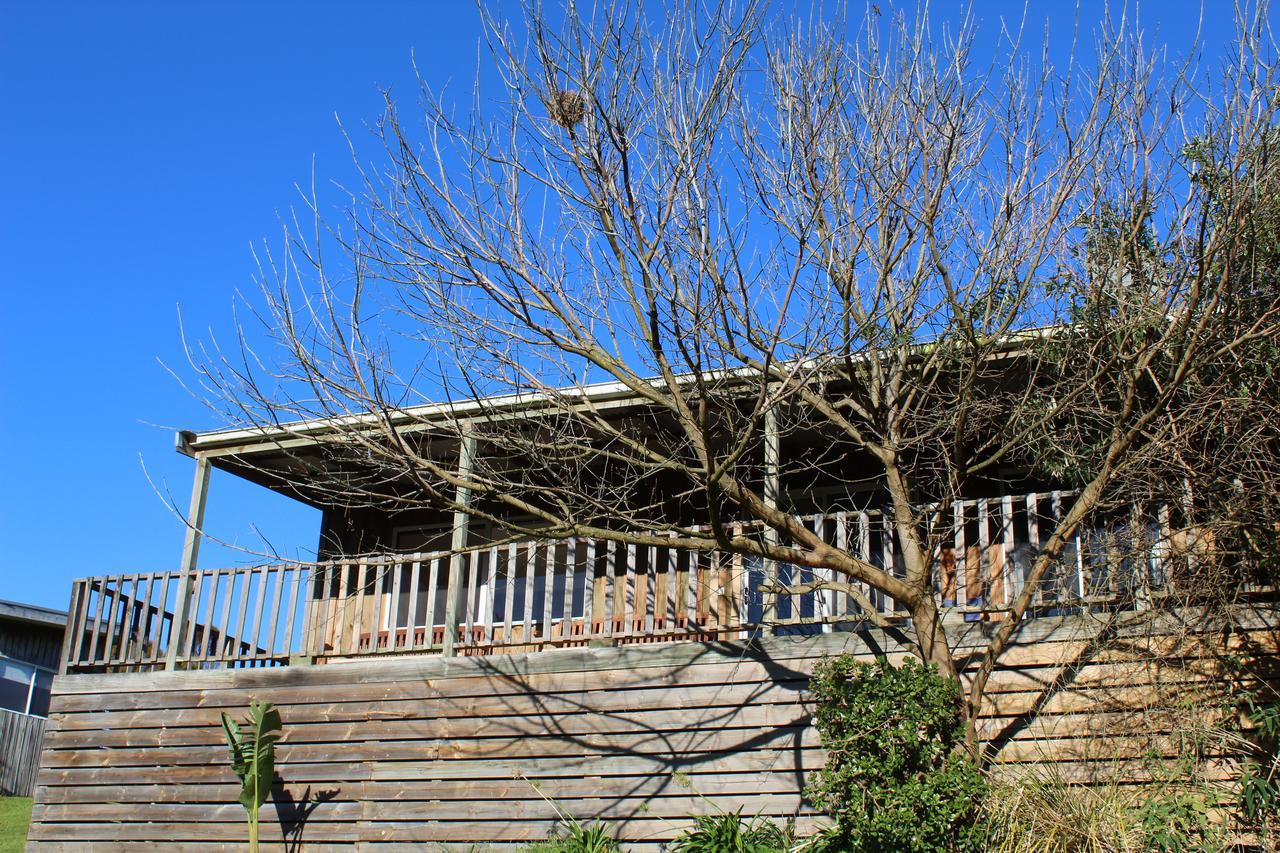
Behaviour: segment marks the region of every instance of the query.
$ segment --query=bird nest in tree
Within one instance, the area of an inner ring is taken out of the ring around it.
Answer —
[[[586,113],[586,99],[580,92],[567,90],[559,90],[552,93],[549,99],[548,110],[550,118],[557,124],[567,129],[571,129],[583,121]]]

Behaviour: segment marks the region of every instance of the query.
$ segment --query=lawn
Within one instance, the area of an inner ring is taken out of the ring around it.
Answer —
[[[30,798],[4,797],[0,799],[0,853],[18,853],[24,849],[28,825],[30,819],[32,802]]]

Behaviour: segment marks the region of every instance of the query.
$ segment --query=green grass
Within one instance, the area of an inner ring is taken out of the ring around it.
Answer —
[[[3,797],[0,801],[0,853],[20,853],[24,848],[31,812],[32,802],[31,798]]]

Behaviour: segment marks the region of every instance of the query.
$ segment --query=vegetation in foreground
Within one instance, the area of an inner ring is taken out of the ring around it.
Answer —
[[[31,814],[32,802],[31,798],[15,797],[0,797],[0,853],[17,853],[24,849]]]

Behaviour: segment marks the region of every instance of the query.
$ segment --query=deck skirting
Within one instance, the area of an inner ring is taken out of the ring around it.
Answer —
[[[515,844],[548,835],[562,816],[611,822],[631,849],[651,848],[681,832],[691,815],[718,809],[794,820],[802,832],[821,824],[803,798],[805,779],[824,759],[811,719],[807,678],[821,656],[847,651],[867,658],[904,655],[903,636],[874,630],[734,641],[566,649],[487,657],[411,657],[259,669],[59,676],[37,784],[29,850],[139,849],[163,840],[171,850],[243,850],[244,819],[218,719],[222,710],[241,717],[250,701],[269,701],[280,707],[286,733],[277,750],[278,783],[261,817],[268,849],[422,850],[442,845]],[[1065,778],[1141,784],[1155,772],[1151,757],[1179,755],[1185,730],[1202,723],[1188,699],[1225,696],[1225,655],[1276,662],[1278,618],[1273,609],[1237,613],[1228,625],[1193,611],[1078,615],[1028,621],[994,675],[981,731],[991,741],[999,769],[1052,762]],[[991,623],[959,623],[948,630],[961,653],[980,651]],[[1208,752],[1203,769],[1222,778],[1236,772],[1230,757]]]

